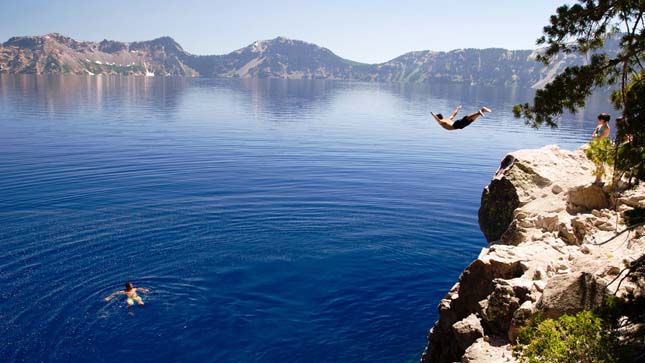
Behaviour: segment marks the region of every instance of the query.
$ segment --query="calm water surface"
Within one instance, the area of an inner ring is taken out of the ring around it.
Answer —
[[[417,362],[437,314],[436,305],[485,243],[476,221],[481,192],[506,152],[556,143],[571,149],[586,141],[595,124],[594,115],[609,108],[600,96],[586,114],[564,117],[561,129],[534,131],[511,117],[512,104],[530,100],[531,90],[300,81],[257,81],[155,78],[1,76],[0,85],[0,362],[132,361],[233,362]],[[486,104],[496,112],[459,132],[446,132],[428,117],[430,111],[449,113],[460,102],[466,113]],[[152,290],[145,307],[128,309],[123,299],[101,300],[128,280]]]

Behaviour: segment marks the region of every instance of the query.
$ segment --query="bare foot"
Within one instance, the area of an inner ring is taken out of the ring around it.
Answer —
[[[489,108],[484,106],[484,107],[481,108],[480,112],[491,112],[493,111]]]

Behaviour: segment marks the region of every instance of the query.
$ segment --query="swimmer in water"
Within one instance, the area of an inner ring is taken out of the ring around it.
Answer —
[[[143,288],[135,288],[131,282],[126,282],[125,286],[125,290],[120,290],[113,293],[104,299],[104,300],[108,302],[112,300],[115,296],[120,295],[126,295],[127,301],[128,306],[133,306],[135,301],[141,306],[145,305],[142,299],[137,293],[137,291],[141,292],[146,294],[150,292],[150,290]]]

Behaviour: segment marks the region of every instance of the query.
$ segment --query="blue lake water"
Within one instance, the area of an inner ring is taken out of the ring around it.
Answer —
[[[609,108],[604,96],[595,97],[585,114],[564,116],[561,129],[530,129],[511,116],[511,105],[531,100],[531,90],[471,87],[272,80],[260,81],[160,78],[2,76],[0,81],[0,362],[115,362],[417,362],[425,345],[427,332],[437,317],[436,304],[486,243],[476,221],[481,193],[507,152],[555,143],[573,149],[588,139],[596,123],[594,115]],[[466,114],[486,104],[495,111],[462,131],[447,132],[429,118],[429,111],[448,113],[460,102]],[[143,297],[147,306],[128,309],[123,298],[107,303],[102,299],[129,281],[153,291]]]

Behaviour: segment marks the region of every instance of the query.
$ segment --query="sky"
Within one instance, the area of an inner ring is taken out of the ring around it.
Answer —
[[[93,1],[21,0],[0,0],[0,43],[18,35],[40,35],[57,32],[79,40],[98,41],[105,39],[124,41],[148,40],[167,35],[172,37],[188,52],[201,55],[224,54],[248,45],[257,40],[271,39],[280,36],[307,41],[328,48],[341,57],[361,62],[372,63],[384,62],[413,50],[447,51],[452,49],[497,47],[511,49],[535,49],[535,42],[557,7],[573,1],[557,0],[424,0],[266,0],[262,1],[238,0],[228,1],[208,0],[97,0]]]

